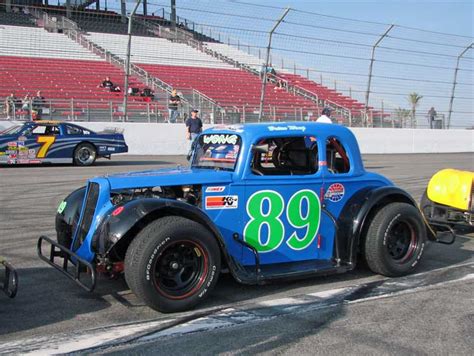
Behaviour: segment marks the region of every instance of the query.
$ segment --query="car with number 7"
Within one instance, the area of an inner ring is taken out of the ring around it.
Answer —
[[[0,133],[0,165],[43,164],[47,163],[52,164],[72,163],[79,166],[90,166],[99,158],[110,158],[111,154],[122,153],[129,151],[121,131],[116,128],[106,129],[102,132],[96,132],[72,123],[55,121],[32,121],[12,126]]]
[[[412,197],[383,176],[365,170],[357,142],[351,131],[341,126],[316,123],[278,123],[217,126],[205,131],[195,140],[190,158],[190,166],[111,175],[90,179],[85,186],[74,191],[60,203],[56,217],[57,241],[42,235],[38,241],[38,251],[41,258],[90,292],[95,288],[98,272],[116,276],[123,274],[130,289],[151,308],[164,312],[175,312],[192,308],[210,294],[223,270],[228,271],[239,283],[256,284],[350,271],[363,259],[375,273],[393,277],[409,274],[417,267],[428,239],[437,239],[429,231],[421,213]]]

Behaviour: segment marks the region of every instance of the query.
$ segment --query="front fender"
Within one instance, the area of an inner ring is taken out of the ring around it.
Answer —
[[[92,249],[101,256],[108,256],[117,260],[123,260],[127,249],[133,239],[143,227],[152,221],[164,216],[171,215],[175,215],[185,217],[200,223],[209,229],[218,240],[222,250],[225,251],[225,245],[224,240],[218,229],[205,213],[197,207],[177,200],[150,198],[142,198],[130,201],[122,205],[114,207],[106,215],[93,238],[92,245]],[[118,207],[124,209],[118,214],[116,214]]]
[[[55,221],[55,225],[57,236],[57,241],[62,245],[68,248],[71,248],[72,242],[72,236],[74,232],[74,229],[78,222],[84,198],[86,187],[82,187],[77,189],[71,193],[62,201],[58,207]]]
[[[384,186],[382,187],[367,187],[360,190],[351,197],[342,210],[337,221],[339,238],[338,239],[338,248],[341,260],[351,264],[355,265],[359,248],[360,242],[378,208],[384,205],[395,202],[404,202],[417,207],[416,202],[407,192],[400,188],[392,186]]]

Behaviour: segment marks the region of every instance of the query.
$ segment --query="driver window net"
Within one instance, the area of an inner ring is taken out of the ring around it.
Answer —
[[[326,143],[326,158],[328,171],[333,174],[339,174],[348,173],[350,169],[350,162],[346,151],[344,147],[339,140],[333,137],[328,139]]]

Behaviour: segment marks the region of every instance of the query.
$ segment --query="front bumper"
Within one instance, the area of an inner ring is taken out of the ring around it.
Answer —
[[[37,251],[39,258],[56,269],[70,279],[74,281],[88,292],[92,292],[95,288],[97,279],[97,274],[94,266],[89,262],[78,256],[76,253],[45,236],[41,236],[38,240],[37,247]],[[48,257],[43,252],[43,243],[49,244],[50,248]],[[61,263],[56,263],[57,259]]]
[[[4,269],[4,277],[3,281],[0,281],[0,288],[8,297],[13,298],[16,296],[18,288],[18,275],[16,270],[11,264],[4,260],[0,258],[0,268]]]

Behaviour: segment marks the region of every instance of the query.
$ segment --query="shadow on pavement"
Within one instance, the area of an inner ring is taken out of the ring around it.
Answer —
[[[99,324],[105,326],[115,321],[109,320],[108,313],[120,313],[126,319],[160,318],[165,316],[149,309],[131,293],[124,279],[110,280],[104,277],[99,277],[98,286],[93,294],[86,292],[51,268],[17,268],[19,276],[19,289],[17,297],[11,300],[0,294],[0,336],[53,324],[76,318],[88,313],[88,317],[97,318]],[[269,300],[286,295],[294,289],[294,295],[304,293],[304,288],[311,287],[311,292],[354,285],[385,278],[374,274],[361,263],[354,271],[343,274],[292,281],[283,281],[261,286],[251,286],[239,284],[228,274],[222,275],[214,291],[206,301],[196,307],[196,311],[228,304],[243,303],[261,298]],[[472,242],[472,237],[461,237],[452,245],[429,244],[424,257],[416,273],[423,272],[464,263],[472,259],[472,250],[466,249]],[[312,329],[321,327],[335,318],[337,314],[343,315],[343,309],[332,310],[333,315],[316,323]],[[277,340],[265,342],[269,350],[279,344]],[[178,317],[180,313],[172,315]]]

